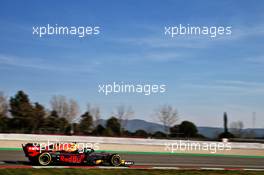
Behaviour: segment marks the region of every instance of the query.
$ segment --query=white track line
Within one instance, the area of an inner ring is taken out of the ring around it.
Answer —
[[[176,167],[153,167],[150,169],[167,169],[176,170],[180,170],[182,168]]]
[[[129,167],[112,167],[102,166],[98,166],[99,169],[127,169]]]
[[[116,167],[98,166],[93,167],[85,166],[80,166],[82,167],[76,166],[78,167],[74,166],[32,166],[32,168],[40,169],[45,168],[56,168],[60,169],[61,168],[73,168],[96,169],[152,169],[169,170],[208,170],[231,171],[239,170],[244,171],[264,171],[264,169],[257,169],[243,168],[239,169],[233,168],[235,169],[230,168],[226,168],[202,167],[193,168],[183,167],[150,167],[142,168],[132,167]]]
[[[210,168],[206,167],[207,168],[199,168],[202,170],[226,170],[223,168],[212,168],[214,167]]]
[[[70,166],[32,166],[32,168],[40,169],[45,168],[70,168]]]
[[[245,171],[264,171],[264,169],[250,169],[246,168],[248,169],[242,169]]]

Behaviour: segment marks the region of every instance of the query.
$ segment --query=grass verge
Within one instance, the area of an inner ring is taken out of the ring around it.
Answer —
[[[103,169],[3,169],[0,171],[0,175],[53,175],[176,175],[174,174],[181,175],[263,175],[264,173],[264,172],[250,171],[205,171],[183,170],[139,170],[125,169],[115,170],[111,169],[107,170]]]

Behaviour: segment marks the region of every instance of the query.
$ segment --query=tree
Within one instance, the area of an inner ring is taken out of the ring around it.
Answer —
[[[64,117],[68,115],[69,111],[68,103],[66,98],[67,97],[63,96],[59,95],[61,96],[53,96],[51,100],[50,99],[50,103],[52,111],[56,111],[57,115],[60,117]]]
[[[8,125],[8,121],[9,121],[7,117],[8,109],[8,102],[6,97],[3,92],[0,91],[0,132],[4,132],[7,131]]]
[[[106,123],[106,128],[108,133],[111,133],[112,131],[112,135],[115,136],[120,136],[121,134],[120,130],[121,126],[121,125],[118,119],[114,117],[112,117],[108,119]]]
[[[58,95],[60,96],[53,96],[50,102],[51,107],[53,111],[57,111],[57,113],[59,117],[63,117],[67,119],[69,123],[73,123],[76,119],[77,116],[79,112],[79,108],[78,103],[74,100],[73,99],[67,100],[68,99],[64,96]]]
[[[128,130],[124,130],[122,134],[124,135],[122,136],[129,137],[133,137],[134,135],[134,133],[133,133]]]
[[[58,95],[60,96],[53,96],[50,102],[52,110],[57,111],[58,114],[60,118],[65,117],[70,124],[70,133],[73,134],[74,132],[73,123],[75,123],[76,122],[78,118],[77,117],[79,112],[79,108],[78,103],[74,100],[73,99],[67,100],[68,99],[64,96]]]
[[[166,138],[167,136],[168,135],[160,131],[155,132],[152,136],[153,138],[162,139]]]
[[[30,133],[35,133],[42,127],[46,113],[44,106],[38,103],[31,103],[29,98],[27,94],[22,91],[18,91],[16,95],[15,96],[10,98],[10,111],[12,115],[12,118],[11,118],[9,123],[10,127],[17,131],[20,131]]]
[[[33,116],[34,122],[35,123],[32,129],[33,133],[37,132],[35,131],[37,130],[43,126],[45,121],[46,112],[44,106],[40,105],[42,104],[36,103],[35,102],[34,109],[34,113],[33,111],[34,118]]]
[[[158,110],[157,115],[156,113],[158,119],[163,125],[165,133],[168,134],[169,132],[169,127],[170,127],[176,123],[178,119],[178,114],[176,109],[169,105],[165,105],[163,106]]]
[[[42,132],[47,133],[59,133],[60,131],[60,129],[61,125],[59,121],[60,121],[57,111],[51,111],[49,115],[46,117],[42,128],[45,130]]]
[[[109,128],[105,128],[103,135],[105,136],[109,136],[113,137],[117,135]]]
[[[85,134],[90,134],[92,130],[93,124],[93,119],[89,112],[85,112],[82,116],[81,114],[81,119],[79,127],[80,127],[80,131]]]
[[[228,131],[228,119],[227,114],[225,111],[223,116],[224,124],[224,132],[220,133],[218,137],[219,139],[226,138],[232,138],[235,136],[233,134]]]
[[[170,137],[174,138],[177,137],[181,137],[182,133],[180,133],[179,125],[175,125],[172,127],[170,127]]]
[[[69,127],[69,122],[63,117],[59,117],[57,111],[51,111],[49,115],[45,118],[44,123],[42,126],[42,128],[45,130],[42,132],[47,133],[55,133],[66,134]]]
[[[9,118],[5,117],[7,116],[1,116],[0,114],[0,132],[8,132],[8,128]]]
[[[149,136],[147,132],[146,131],[141,129],[142,130],[136,130],[134,134],[132,134],[136,137],[147,138]]]
[[[92,135],[101,136],[105,133],[105,128],[101,125],[100,124],[96,126],[92,133],[94,134]]]
[[[71,99],[70,98],[69,103],[68,105],[70,110],[69,109],[69,113],[65,118],[71,123],[73,122],[78,119],[75,117],[77,117],[79,113],[79,106],[77,102],[75,100]]]
[[[232,122],[230,125],[231,133],[235,135],[237,137],[242,137],[244,124],[243,123],[242,121],[235,121],[237,122]]]
[[[79,123],[74,123],[73,122],[72,127],[68,128],[70,127],[68,127],[67,133],[70,133],[71,132],[71,128],[73,128],[74,134],[78,134],[81,133]]]
[[[120,125],[121,123],[120,131],[121,135],[126,126],[127,122],[134,114],[134,109],[133,111],[132,107],[128,106],[128,107],[124,105],[121,105],[117,106],[113,115],[118,118]]]
[[[183,121],[179,126],[179,133],[181,133],[181,136],[190,138],[191,137],[196,137],[198,133],[197,126],[196,128],[195,124],[189,121]]]
[[[228,133],[228,119],[227,114],[225,111],[223,116],[224,122],[224,133]]]
[[[13,117],[11,120],[12,126],[12,128],[21,130],[27,132],[31,132],[35,127],[35,122],[34,107],[31,103],[29,99],[27,94],[26,94],[22,91],[18,91],[16,95],[10,99],[10,111]]]
[[[98,126],[100,118],[101,118],[101,114],[100,109],[98,106],[93,106],[89,104],[87,106],[87,111],[92,115],[94,123],[94,128],[96,128]]]
[[[71,126],[69,125],[71,125],[66,118],[57,118],[58,123],[59,131],[61,134],[68,134],[69,133],[71,128],[70,129]]]
[[[0,116],[7,116],[8,110],[8,103],[7,98],[4,94],[4,93],[0,91]]]

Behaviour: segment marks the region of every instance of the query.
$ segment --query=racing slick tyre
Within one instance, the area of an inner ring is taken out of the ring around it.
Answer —
[[[39,165],[46,166],[51,164],[52,160],[51,155],[50,154],[46,152],[47,153],[43,153],[39,155],[38,160]]]
[[[113,166],[120,166],[121,162],[121,157],[117,154],[113,154],[112,156],[111,154],[110,160],[110,164]]]

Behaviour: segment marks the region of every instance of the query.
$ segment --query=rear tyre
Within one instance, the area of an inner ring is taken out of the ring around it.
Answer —
[[[51,164],[52,159],[50,154],[48,153],[43,153],[39,155],[38,159],[38,163],[43,166],[46,166]]]
[[[110,164],[113,166],[120,166],[121,162],[121,157],[117,154],[113,154],[110,158]]]

